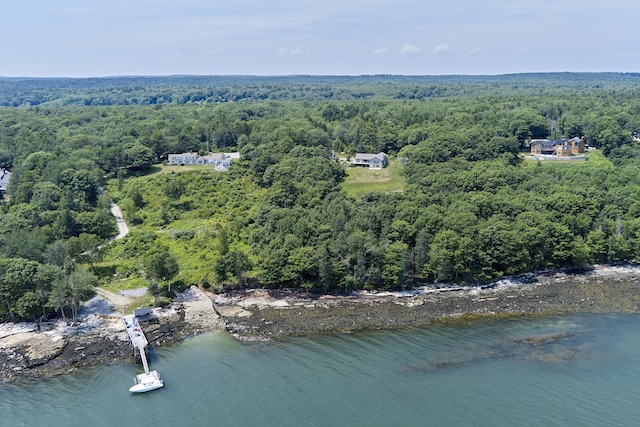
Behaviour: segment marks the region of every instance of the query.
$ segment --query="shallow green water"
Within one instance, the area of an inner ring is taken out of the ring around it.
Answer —
[[[616,426],[638,425],[640,407],[637,403],[640,377],[640,315],[581,315],[537,320],[490,321],[397,332],[377,332],[295,339],[289,343],[240,344],[224,333],[201,336],[174,347],[152,352],[151,368],[159,371],[165,380],[165,389],[133,396],[127,391],[140,367],[113,366],[85,371],[81,374],[19,385],[0,385],[0,425],[15,426],[425,426],[503,426],[526,425],[555,426]]]

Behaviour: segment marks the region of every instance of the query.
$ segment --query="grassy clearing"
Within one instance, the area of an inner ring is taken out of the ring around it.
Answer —
[[[592,149],[585,153],[588,158],[581,160],[535,160],[530,156],[524,156],[526,164],[535,166],[538,162],[543,165],[574,165],[580,167],[591,167],[614,168],[613,164],[604,156],[600,150]]]
[[[120,206],[131,230],[131,235],[106,247],[101,267],[104,271],[104,287],[113,291],[149,285],[140,273],[142,269],[142,259],[147,251],[155,247],[166,248],[177,261],[181,270],[175,282],[189,283],[215,283],[214,264],[219,255],[218,233],[224,228],[228,236],[230,249],[246,250],[246,245],[255,213],[265,192],[241,171],[215,172],[211,167],[195,165],[191,166],[156,166],[150,174],[125,178],[120,190],[116,179],[109,180],[105,186],[107,192]],[[170,181],[182,182],[184,189],[177,200],[171,199],[164,193],[163,188]],[[138,190],[143,199],[143,205],[136,208],[130,196],[133,187]],[[138,220],[134,227],[131,221],[132,217]]]
[[[152,296],[148,293],[143,296],[139,297],[129,297],[130,302],[123,307],[119,306],[114,307],[117,311],[122,311],[126,314],[127,313],[132,313],[135,309],[145,307],[154,307],[154,300]]]
[[[341,185],[342,189],[349,195],[357,199],[361,199],[366,194],[377,192],[381,192],[385,193],[403,191],[405,185],[405,181],[399,160],[391,160],[387,168],[380,170],[371,170],[367,168],[359,167],[351,167],[347,168],[347,176]]]
[[[592,167],[614,168],[615,167],[611,161],[605,157],[601,150],[593,150],[593,149],[586,153],[588,161],[586,162]]]
[[[135,309],[143,307],[155,307],[153,296],[146,294],[145,296],[132,298],[131,303],[130,303],[124,307],[124,313],[132,313]]]
[[[182,166],[178,165],[174,165],[154,164],[147,170],[142,174],[137,177],[142,178],[147,178],[161,174],[176,173],[182,172],[197,171],[208,171],[213,172],[213,166],[209,165],[186,165]]]

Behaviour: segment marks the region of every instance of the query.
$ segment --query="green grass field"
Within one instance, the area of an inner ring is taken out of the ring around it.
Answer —
[[[140,287],[148,284],[140,273],[143,254],[151,247],[162,247],[167,249],[178,262],[180,269],[178,280],[187,283],[215,283],[215,273],[212,266],[219,255],[217,237],[220,230],[225,228],[231,237],[230,248],[249,252],[245,246],[250,232],[251,221],[266,190],[258,186],[250,177],[228,172],[215,172],[211,166],[194,165],[184,166],[166,166],[156,165],[144,175],[127,177],[121,184],[117,179],[110,179],[105,186],[106,193],[120,205],[131,230],[130,237],[114,243],[105,248],[101,268],[105,288],[116,290]],[[163,190],[163,185],[172,180],[180,181],[184,187],[178,199],[170,199]],[[143,198],[143,206],[135,207],[129,194],[135,187]],[[138,223],[132,224],[130,218],[133,214]]]
[[[533,167],[539,162],[543,165],[548,164],[552,165],[557,164],[572,165],[590,168],[594,167],[603,168],[613,168],[614,166],[602,153],[600,150],[592,149],[585,153],[587,158],[582,160],[535,160],[529,156],[523,156],[526,162],[526,164]]]
[[[341,185],[342,189],[349,195],[356,199],[360,199],[368,193],[379,192],[387,193],[392,192],[399,192],[403,191],[405,184],[404,176],[402,174],[402,167],[398,160],[391,160],[387,168],[380,170],[370,170],[364,167],[348,167],[346,171],[347,176]]]
[[[209,171],[213,172],[213,166],[209,165],[186,165],[182,166],[176,165],[172,165],[154,164],[146,171],[138,177],[149,177],[154,176],[160,174],[175,173],[193,171]]]

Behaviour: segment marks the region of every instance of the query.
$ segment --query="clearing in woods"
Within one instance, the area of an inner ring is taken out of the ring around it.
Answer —
[[[386,168],[379,170],[371,170],[365,167],[361,167],[351,166],[346,169],[346,176],[342,184],[342,187],[346,193],[355,198],[360,199],[366,194],[376,192],[388,193],[391,192],[400,192],[404,190],[405,180],[402,171],[402,166],[397,159],[392,159]]]

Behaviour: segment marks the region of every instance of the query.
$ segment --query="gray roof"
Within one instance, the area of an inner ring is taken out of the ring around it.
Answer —
[[[547,139],[535,139],[530,142],[530,145],[538,144],[540,143],[547,146],[551,146],[555,145],[555,141],[551,141]]]
[[[533,145],[537,143],[542,143],[544,146],[551,147],[558,145],[561,145],[566,141],[561,139],[559,140],[553,140],[553,141],[546,139],[537,139],[531,141],[530,145]]]
[[[538,143],[542,143],[543,145],[551,147],[552,146],[561,145],[568,141],[565,139],[561,139],[550,141],[552,140],[544,139],[535,139],[530,142],[530,146]],[[580,142],[582,138],[576,137],[574,138],[567,140],[569,141]]]
[[[153,310],[150,308],[140,308],[134,310],[134,316],[137,317],[143,317],[150,316],[153,314]]]
[[[387,157],[388,157],[386,153],[382,152],[381,152],[377,154],[367,153],[356,153],[355,158],[356,159],[367,160],[371,160],[375,158],[382,160]]]
[[[168,154],[168,158],[175,158],[194,157],[198,157],[198,153],[192,152],[187,152],[185,153],[180,153]]]
[[[223,160],[227,158],[224,153],[210,153],[209,155],[203,156],[201,156],[205,159],[210,160]]]

